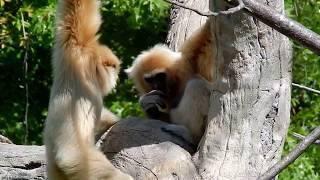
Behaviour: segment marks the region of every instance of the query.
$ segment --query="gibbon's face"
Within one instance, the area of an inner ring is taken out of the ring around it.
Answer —
[[[99,66],[102,68],[98,68],[96,69],[100,69],[100,75],[102,76],[101,79],[100,84],[102,91],[103,94],[105,95],[111,91],[116,85],[120,68],[120,61],[112,52],[109,48],[105,47],[103,47],[103,51],[101,51],[101,54],[103,55],[100,56],[101,60],[101,62],[100,62],[102,66]]]
[[[165,94],[167,94],[167,81],[168,75],[166,71],[154,71],[153,73],[147,74],[144,75],[144,81],[147,83],[151,90],[158,90],[164,93]]]
[[[164,77],[166,80],[168,73],[167,75],[166,69],[173,65],[177,60],[181,58],[181,53],[174,52],[164,45],[156,45],[156,46],[147,51],[144,52],[137,57],[133,63],[132,67],[129,68],[125,71],[134,82],[135,86],[140,93],[144,94],[156,88],[160,90],[161,89],[165,89],[165,81],[162,81]],[[164,76],[161,75],[166,75]]]

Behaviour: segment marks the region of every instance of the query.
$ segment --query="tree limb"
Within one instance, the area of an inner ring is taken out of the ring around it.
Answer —
[[[257,179],[261,180],[268,180],[274,177],[284,169],[296,160],[308,147],[320,137],[320,126],[316,128],[297,145],[294,150],[289,153],[288,155],[278,162],[266,172]]]
[[[304,140],[305,138],[306,137],[298,133],[294,132],[290,134],[292,135],[292,136],[300,140]],[[318,138],[315,142],[314,140],[314,144],[320,145],[320,141]]]
[[[293,83],[292,82],[292,86],[293,86],[306,90],[320,95],[320,91],[315,89],[310,88],[299,84]]]
[[[8,138],[2,135],[0,135],[0,143],[11,144],[13,144],[13,142]]]
[[[225,15],[234,13],[243,9],[248,13],[283,34],[292,39],[297,41],[311,50],[320,56],[320,36],[314,32],[308,29],[299,23],[291,19],[271,8],[265,5],[254,0],[224,0],[227,2],[237,7],[235,7],[225,11],[214,12],[208,11],[210,12],[203,12],[193,8],[186,6],[181,3],[176,2],[171,0],[163,0],[165,1],[183,8],[191,10],[200,15],[205,16],[216,16],[221,14]]]
[[[320,36],[314,32],[304,27],[304,26],[297,22],[288,18],[284,15],[254,0],[243,0],[245,7],[246,11],[266,24],[275,29],[281,33],[299,42],[320,56]],[[237,2],[236,0],[230,0],[233,4]]]
[[[198,10],[198,9],[187,6],[182,3],[176,1],[170,0],[163,0],[169,3],[177,6],[182,8],[190,10],[202,16],[214,16],[223,15],[232,14],[237,12],[244,8],[244,4],[243,4],[242,0],[236,0],[238,4],[238,5],[225,11],[214,12],[210,11],[205,12]]]

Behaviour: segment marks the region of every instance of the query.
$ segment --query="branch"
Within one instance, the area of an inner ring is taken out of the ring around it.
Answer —
[[[266,172],[257,179],[261,180],[268,180],[274,177],[284,169],[296,160],[308,147],[320,137],[320,126],[316,128],[297,145],[294,150],[289,153],[288,155],[278,162]]]
[[[275,29],[281,33],[299,42],[320,56],[320,36],[314,32],[304,27],[304,26],[297,22],[288,18],[284,15],[269,7],[258,2],[254,0],[243,0],[245,7],[246,11],[266,24]],[[234,0],[230,0],[234,4],[238,1]]]
[[[244,8],[244,4],[243,4],[242,0],[236,0],[238,5],[235,7],[229,9],[225,11],[221,11],[215,12],[210,11],[204,12],[194,8],[187,6],[182,3],[176,1],[168,0],[164,0],[164,1],[177,6],[182,8],[190,10],[198,14],[198,15],[205,16],[211,16],[226,15],[235,13],[239,11]]]
[[[25,108],[24,121],[26,133],[25,134],[24,140],[24,144],[27,144],[28,143],[29,131],[28,119],[29,105],[29,95],[28,78],[28,46],[29,48],[28,38],[26,34],[25,27],[25,23],[24,16],[22,11],[20,11],[21,15],[21,21],[23,33],[23,38],[26,44],[25,45],[24,63],[24,71],[25,89]]]
[[[299,84],[293,83],[292,82],[292,86],[293,86],[306,90],[320,95],[320,91],[315,89],[310,88]]]
[[[306,137],[302,135],[294,132],[290,134],[292,135],[292,136],[300,140],[304,140],[305,138]],[[318,138],[315,142],[314,140],[314,144],[320,145],[320,141]]]
[[[2,143],[9,144],[13,144],[13,142],[8,138],[2,135],[0,135],[0,145]]]
[[[271,8],[265,5],[254,0],[224,0],[227,2],[237,7],[235,7],[225,11],[213,12],[212,11],[204,12],[198,10],[191,7],[186,6],[183,4],[175,1],[169,0],[163,0],[167,2],[175,5],[192,11],[202,16],[214,16],[231,14],[240,11],[241,9],[245,9],[247,13],[248,13],[276,30],[290,38],[297,41],[311,50],[320,56],[320,36],[314,32],[308,29],[299,23],[291,19]]]

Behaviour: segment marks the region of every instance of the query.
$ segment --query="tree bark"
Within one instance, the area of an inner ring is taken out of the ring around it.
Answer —
[[[238,11],[235,15],[221,16],[211,19],[214,40],[215,80],[214,89],[219,91],[212,91],[210,99],[211,102],[207,129],[199,146],[199,151],[194,154],[196,147],[190,143],[188,134],[182,126],[176,134],[168,131],[173,126],[164,122],[153,120],[140,120],[133,118],[121,121],[114,126],[101,138],[97,144],[117,168],[132,175],[136,180],[162,179],[166,180],[175,179],[191,180],[198,179],[255,179],[280,159],[282,149],[289,123],[291,79],[291,48],[287,38],[254,18]],[[38,179],[45,178],[44,169],[44,147],[20,147],[26,150],[19,155],[15,155],[16,145],[0,145],[0,178],[15,177],[30,179]],[[167,40],[173,50],[177,50],[185,39],[207,19],[187,10],[173,8],[171,12],[171,24]],[[186,4],[201,10],[206,10],[209,1],[187,0]],[[280,12],[283,12],[283,0],[258,0],[267,4]],[[227,4],[222,0],[210,1],[210,9],[214,11],[227,9]],[[25,176],[31,166],[33,170],[31,175]],[[17,163],[11,163],[15,158]]]
[[[289,41],[286,37],[254,18],[241,12],[226,16],[219,16],[212,19],[212,32],[215,38],[214,44],[216,48],[215,62],[215,89],[220,90],[212,92],[210,100],[211,104],[210,108],[208,125],[200,146],[199,155],[197,160],[199,165],[199,174],[204,179],[255,179],[273,165],[280,159],[282,150],[290,120],[291,71],[291,49]],[[259,0],[280,12],[284,12],[283,0]],[[211,1],[210,10],[215,11],[227,9],[228,5],[223,0]]]
[[[6,180],[17,179],[35,180],[35,179],[39,180],[46,179],[45,170],[46,163],[45,162],[45,148],[42,146],[26,146],[20,145],[6,144],[0,143],[0,179]]]
[[[207,21],[207,17],[203,16],[200,16],[194,12],[191,11],[180,7],[174,6],[172,6],[170,14],[170,18],[169,29],[167,37],[166,42],[171,49],[177,51],[178,51],[181,45],[186,39],[188,37],[196,30]],[[193,7],[202,11],[208,11],[209,9],[209,1],[207,0],[198,1],[194,0],[177,0],[181,3],[183,3],[188,6]]]

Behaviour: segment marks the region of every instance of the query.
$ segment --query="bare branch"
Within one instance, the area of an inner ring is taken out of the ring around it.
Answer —
[[[257,179],[262,180],[268,180],[274,177],[284,169],[296,160],[308,147],[320,137],[320,126],[316,128],[307,136],[296,146],[294,150],[289,153],[288,155],[278,162],[266,172]]]
[[[284,15],[269,7],[254,0],[242,0],[245,6],[245,10],[250,14],[257,18],[266,24],[275,29],[281,33],[299,42],[320,56],[320,36],[314,32],[304,27],[304,26],[297,22],[288,18]],[[232,4],[236,4],[238,0],[227,0]]]
[[[237,0],[237,3],[238,5],[225,11],[213,12],[212,11],[204,12],[194,8],[187,6],[182,3],[176,1],[170,0],[163,0],[169,3],[177,6],[186,9],[190,10],[202,16],[214,16],[223,15],[232,14],[237,12],[244,8],[244,4],[243,4],[242,0]]]
[[[293,20],[286,17],[286,16],[267,6],[254,0],[224,0],[231,4],[237,6],[225,11],[213,12],[209,11],[207,12],[203,12],[175,1],[169,0],[163,0],[180,7],[191,10],[200,15],[205,16],[214,16],[231,14],[241,10],[241,9],[245,9],[245,11],[276,30],[290,38],[297,41],[311,50],[320,56],[320,36],[314,32],[306,28],[299,23]]]
[[[25,131],[26,129],[24,140],[24,144],[27,144],[28,140],[29,132],[28,118],[29,104],[29,95],[28,78],[28,42],[28,37],[27,37],[24,24],[25,24],[24,16],[22,11],[20,11],[21,15],[21,18],[23,34],[24,41],[26,42],[24,60],[24,74],[25,86],[24,84],[25,92],[25,96],[26,100],[25,105],[25,112],[24,117]]]
[[[320,95],[320,91],[315,89],[310,88],[299,84],[293,83],[292,82],[292,86],[293,86],[306,90]]]
[[[13,142],[8,138],[2,135],[0,135],[0,143],[11,144],[13,144]]]
[[[302,135],[295,132],[294,132],[290,134],[292,135],[292,136],[300,140],[304,140],[305,138],[306,137]],[[320,141],[318,138],[315,142],[314,140],[314,144],[320,145]]]

